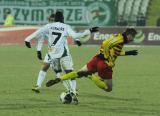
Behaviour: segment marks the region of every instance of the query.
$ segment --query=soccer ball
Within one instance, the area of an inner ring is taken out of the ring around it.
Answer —
[[[72,97],[70,93],[68,92],[62,92],[60,95],[60,101],[64,104],[70,104],[72,101]]]

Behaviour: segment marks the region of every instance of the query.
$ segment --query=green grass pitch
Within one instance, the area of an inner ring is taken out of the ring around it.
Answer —
[[[119,57],[116,62],[116,67],[114,68],[113,81],[114,84],[113,91],[109,93],[106,93],[100,89],[95,86],[93,82],[88,79],[77,79],[78,84],[77,84],[79,92],[79,105],[70,105],[62,104],[59,99],[59,96],[62,91],[66,91],[65,90],[61,83],[50,88],[47,88],[43,85],[42,89],[40,94],[36,94],[31,91],[32,86],[34,85],[37,79],[37,76],[42,64],[43,63],[36,58],[36,51],[34,46],[30,50],[24,46],[15,45],[5,46],[0,45],[0,116],[159,116],[160,114],[160,46],[146,46],[135,48],[124,48],[127,49],[139,49],[139,56]],[[85,46],[85,45],[79,48],[76,46],[71,46],[71,52],[75,66],[75,70],[77,70],[84,65],[87,61],[91,59],[94,54],[98,51],[98,46]],[[45,82],[48,80],[55,77],[53,72],[49,69]],[[43,57],[47,49],[46,46],[43,52]]]

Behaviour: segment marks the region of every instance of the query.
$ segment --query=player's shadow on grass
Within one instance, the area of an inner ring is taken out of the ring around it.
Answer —
[[[133,115],[131,114],[138,115],[148,115],[153,116],[151,115],[156,115],[160,114],[160,110],[154,109],[155,108],[150,109],[151,106],[155,107],[160,106],[160,104],[146,104],[145,101],[140,100],[142,99],[134,98],[125,98],[115,97],[107,95],[101,95],[93,93],[86,93],[82,95],[81,96],[81,97],[85,97],[87,99],[92,99],[93,97],[93,101],[90,100],[88,101],[83,102],[82,106],[87,108],[90,109],[101,112],[105,111],[108,112],[114,112],[118,114],[121,113],[128,114],[128,116]],[[96,104],[99,106],[101,107],[97,107]],[[100,100],[97,100],[98,99]]]
[[[93,93],[86,93],[80,96],[84,97],[93,98],[97,98],[107,100],[111,100],[124,101],[134,101],[132,102],[137,101],[141,101],[141,99],[135,98],[125,98],[115,97],[107,95],[107,92],[105,96],[104,94],[102,95],[101,95]]]

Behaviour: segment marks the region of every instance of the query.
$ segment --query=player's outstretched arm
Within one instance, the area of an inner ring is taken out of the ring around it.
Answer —
[[[93,27],[89,29],[90,33],[93,33],[99,31],[99,27]],[[76,41],[75,39],[75,43],[79,46],[80,46],[82,45],[81,41],[77,39]]]
[[[68,30],[67,28],[68,35],[72,37],[75,41],[79,38],[83,37],[87,35],[89,35],[94,32],[97,32],[98,31],[98,27],[93,27],[89,29],[84,31],[85,32],[78,32],[78,33],[74,31],[73,30],[68,24]]]
[[[127,51],[126,50],[125,55],[138,55],[138,50],[129,50],[131,51]]]
[[[31,44],[30,44],[31,40],[36,39],[38,40],[42,38],[42,34],[43,32],[42,32],[43,30],[42,29],[39,29],[36,31],[34,32],[30,35],[25,38],[25,44],[28,48],[31,48]],[[42,30],[42,31],[41,30]]]

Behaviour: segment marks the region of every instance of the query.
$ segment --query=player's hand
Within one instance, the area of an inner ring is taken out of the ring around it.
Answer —
[[[98,31],[99,27],[93,27],[89,29],[91,33],[96,32]]]
[[[41,51],[37,51],[37,56],[39,60],[42,60],[42,55]]]
[[[31,48],[31,46],[30,42],[25,41],[25,45],[29,48]]]
[[[83,44],[79,41],[81,40],[76,40],[75,43],[79,46],[81,46]]]
[[[138,50],[129,50],[131,51],[127,51],[126,50],[125,55],[138,55]]]

